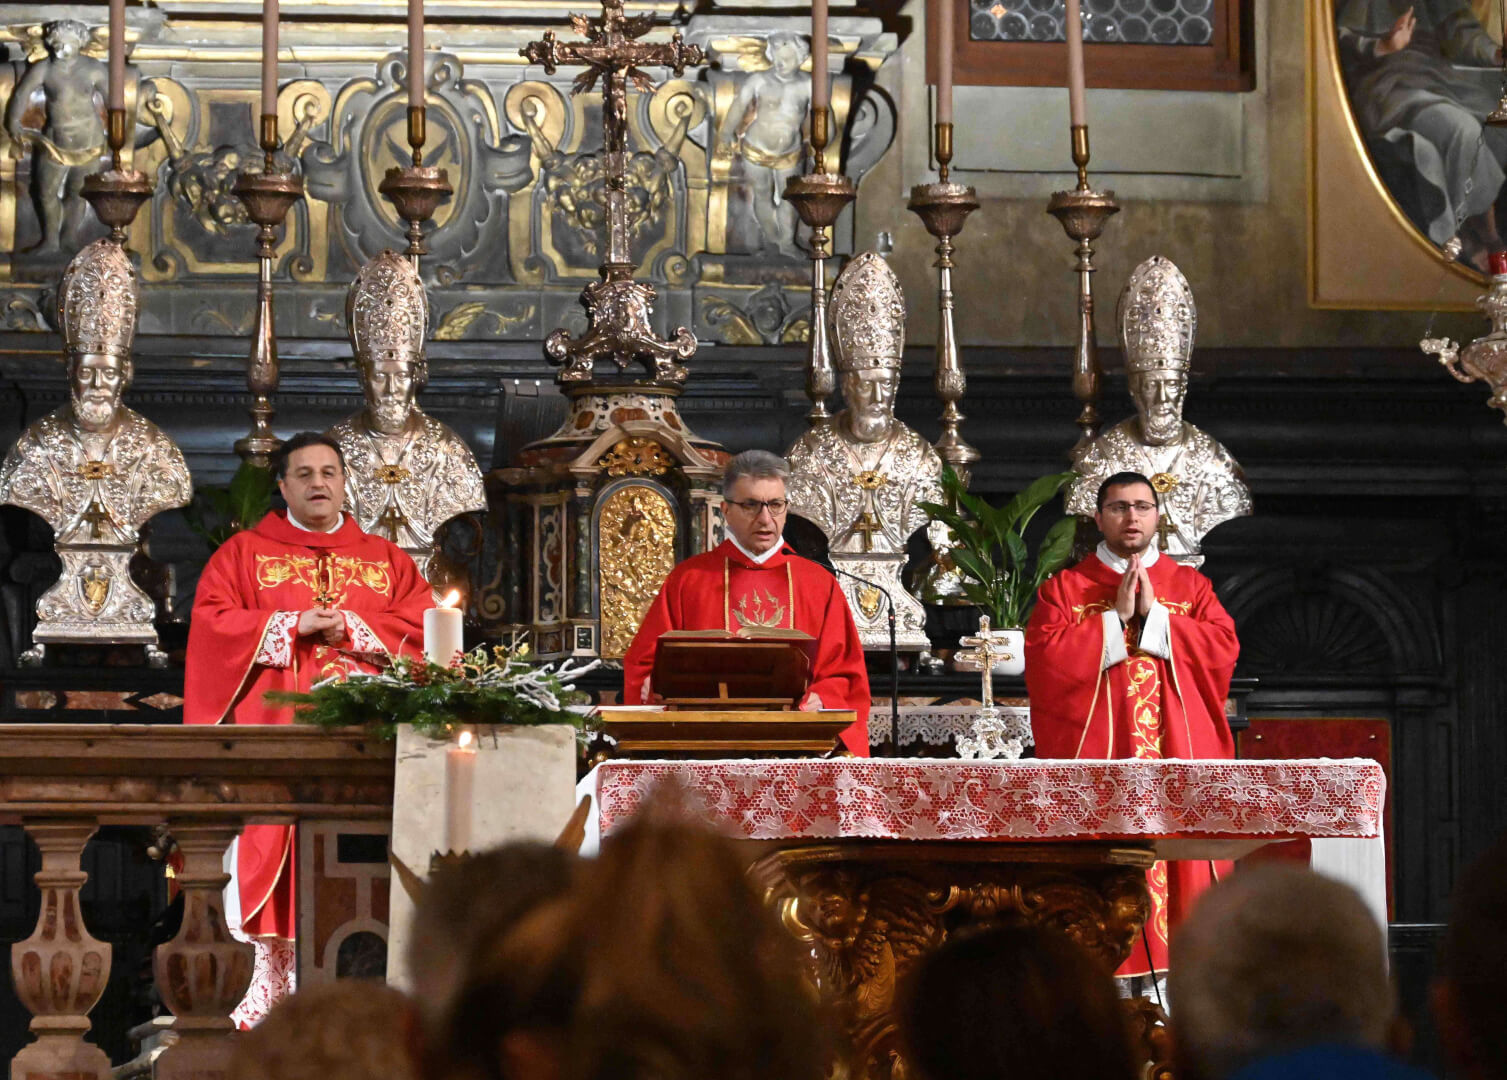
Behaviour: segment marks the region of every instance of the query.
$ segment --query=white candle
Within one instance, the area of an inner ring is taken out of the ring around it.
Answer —
[[[457,655],[463,650],[463,624],[461,611],[455,606],[460,595],[452,589],[437,607],[424,611],[424,650],[427,661],[443,667],[452,667]]]
[[[1085,83],[1081,7],[1081,0],[1066,0],[1065,33],[1067,45],[1068,67],[1068,86],[1070,102],[1070,124],[1075,127],[1086,126]]]
[[[125,57],[125,0],[110,0],[108,20],[108,108],[124,110]]]
[[[263,35],[261,109],[262,115],[277,115],[277,103],[279,31],[279,0],[263,0]]]
[[[812,13],[811,60],[812,85],[811,102],[813,113],[827,108],[829,99],[828,80],[828,0],[813,0]]]
[[[953,123],[953,65],[954,43],[954,17],[952,0],[937,0],[938,20],[937,63],[938,78],[937,83],[937,123]]]
[[[457,744],[448,748],[446,754],[444,840],[445,852],[465,853],[470,848],[475,766],[477,753],[472,732],[465,730],[460,733]]]
[[[424,52],[424,9],[423,0],[408,0],[408,107],[421,107],[425,105]]]

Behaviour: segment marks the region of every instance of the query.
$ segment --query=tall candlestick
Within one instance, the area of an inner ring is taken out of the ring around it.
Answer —
[[[828,107],[829,97],[828,78],[828,0],[813,0],[812,12],[811,63],[812,84],[811,105],[813,112],[824,110]]]
[[[937,122],[943,124],[953,123],[953,84],[954,20],[952,0],[937,0],[938,24],[937,57]]]
[[[460,733],[457,745],[448,748],[446,754],[445,789],[444,843],[446,851],[458,854],[466,852],[471,844],[472,813],[475,769],[477,752],[471,730],[465,730]]]
[[[424,9],[423,0],[408,0],[408,104],[410,108],[422,108],[425,104],[424,51]]]
[[[1065,31],[1068,61],[1068,86],[1070,102],[1070,122],[1073,127],[1086,127],[1085,85],[1081,6],[1080,0],[1066,0]]]
[[[279,0],[263,0],[263,20],[262,33],[263,37],[261,99],[261,114],[276,116],[277,110],[279,27]]]
[[[125,0],[110,0],[108,22],[109,35],[108,48],[108,108],[114,110],[125,110],[124,86],[125,82]]]

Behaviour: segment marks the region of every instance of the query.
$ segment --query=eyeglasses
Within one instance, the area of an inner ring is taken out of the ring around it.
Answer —
[[[774,499],[772,500],[749,500],[734,502],[727,504],[738,507],[751,517],[756,517],[766,508],[774,518],[781,516],[787,511],[789,504],[788,499]]]
[[[1123,517],[1133,510],[1136,514],[1141,515],[1152,513],[1157,509],[1156,504],[1144,501],[1131,502],[1115,501],[1104,505],[1103,510],[1111,515]]]

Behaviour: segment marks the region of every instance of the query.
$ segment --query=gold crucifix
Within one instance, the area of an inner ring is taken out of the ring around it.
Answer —
[[[397,506],[390,503],[376,523],[379,528],[388,532],[389,539],[394,543],[399,543],[400,532],[408,523],[406,516]]]
[[[863,552],[868,553],[873,551],[872,541],[874,532],[883,532],[883,527],[875,518],[872,511],[865,510],[853,527],[852,532],[857,533],[862,533],[863,543]]]
[[[113,517],[97,498],[93,498],[81,518],[81,521],[90,525],[90,539],[102,539],[104,534],[102,528],[103,524],[115,525]]]

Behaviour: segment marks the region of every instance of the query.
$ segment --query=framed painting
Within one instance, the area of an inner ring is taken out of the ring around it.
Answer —
[[[1488,252],[1507,246],[1507,126],[1486,122],[1507,93],[1507,75],[1502,64],[1502,0],[1309,0],[1309,58],[1310,301],[1319,307],[1428,308],[1470,303],[1484,284]]]

